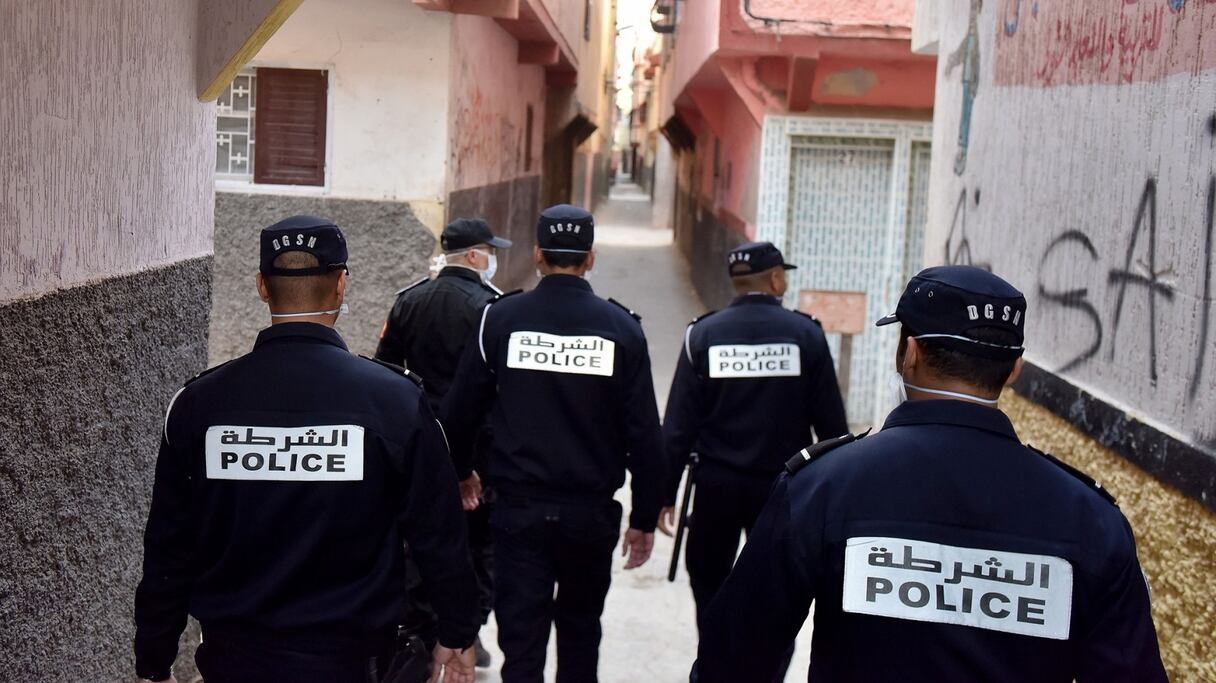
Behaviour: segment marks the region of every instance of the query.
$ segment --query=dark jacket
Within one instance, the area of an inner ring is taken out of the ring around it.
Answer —
[[[264,641],[303,639],[330,644],[368,642],[393,633],[405,609],[404,541],[431,587],[432,601],[439,615],[439,640],[452,648],[471,644],[481,624],[457,483],[440,428],[419,387],[400,372],[350,353],[334,329],[311,323],[287,323],[262,330],[252,352],[196,378],[178,393],[167,412],[145,538],[144,574],[135,597],[137,673],[144,677],[164,677],[173,661],[188,612],[199,620],[205,633],[257,634]]]
[[[700,317],[688,326],[668,400],[663,427],[669,474],[665,504],[674,504],[679,478],[691,451],[697,453],[703,462],[762,476],[775,477],[787,459],[812,442],[843,435],[848,427],[830,351],[822,328],[812,317],[782,308],[778,298],[762,294],[751,294],[737,297],[728,308]]]
[[[404,366],[422,378],[424,388],[433,409],[437,410],[439,403],[451,384],[463,349],[478,324],[483,307],[500,292],[482,282],[478,273],[466,268],[450,266],[440,271],[434,279],[422,281],[399,292],[386,322],[375,355],[377,359]]]
[[[475,428],[488,413],[494,436],[490,456],[490,476],[501,495],[596,501],[608,499],[624,483],[626,468],[632,473],[633,510],[630,527],[653,532],[659,511],[663,472],[660,430],[646,341],[639,322],[621,306],[597,297],[584,279],[568,275],[548,275],[529,293],[505,296],[485,308],[478,333],[467,346],[454,382],[443,403],[442,414],[460,476],[470,472]]]
[[[810,678],[817,683],[848,681],[993,681],[1051,683],[1158,683],[1166,681],[1150,611],[1149,592],[1137,558],[1132,530],[1118,508],[1090,481],[1020,443],[1008,418],[998,410],[961,401],[906,401],[892,412],[880,433],[830,451],[778,483],[731,574],[710,608],[692,679],[700,683],[767,679],[815,603]]]

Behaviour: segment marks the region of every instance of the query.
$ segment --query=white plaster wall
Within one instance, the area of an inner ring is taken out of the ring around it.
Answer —
[[[194,39],[198,5],[193,0],[132,0],[119,4],[63,0],[5,1],[0,6],[0,75],[6,86],[0,90],[0,303],[212,253],[214,106],[201,104],[196,99]]]
[[[303,191],[345,198],[442,201],[444,194],[445,163],[448,134],[448,103],[451,15],[441,12],[427,12],[404,0],[307,0],[258,53],[253,65],[330,70],[330,93],[327,188]]]
[[[1213,282],[1212,211],[1216,179],[1216,4],[1187,1],[1175,16],[1165,0],[1111,4],[1135,20],[1118,40],[1139,40],[1142,61],[1132,83],[1116,83],[1112,74],[1095,75],[1098,61],[1069,66],[1076,54],[1049,40],[1054,31],[1043,31],[1038,48],[1021,54],[1023,75],[1037,74],[1052,57],[1064,57],[1050,88],[1043,78],[1025,78],[1017,85],[995,85],[996,42],[1013,16],[998,3],[984,3],[975,23],[979,40],[979,86],[973,106],[965,171],[954,173],[963,107],[962,69],[948,70],[949,58],[969,31],[969,1],[942,0],[932,179],[925,261],[983,264],[1013,282],[1028,295],[1027,357],[1142,419],[1191,442],[1212,446],[1216,439],[1216,287]],[[1047,23],[1067,14],[1063,0],[1040,0],[1034,20]],[[1035,29],[1027,5],[1013,33]],[[1164,24],[1153,47],[1153,16]],[[1093,43],[1119,48],[1094,34]],[[1087,35],[1097,18],[1089,18],[1083,33]],[[1145,278],[1155,280],[1152,298]],[[1116,32],[1118,21],[1105,23]]]

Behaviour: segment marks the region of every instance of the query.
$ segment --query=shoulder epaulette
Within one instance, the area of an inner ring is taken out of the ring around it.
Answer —
[[[490,304],[495,303],[503,299],[523,292],[522,288],[500,293],[490,300]]]
[[[706,312],[690,321],[689,326],[693,325],[710,316],[718,312],[719,310],[715,309]]]
[[[423,388],[423,381],[421,377],[402,366],[372,357],[360,355],[360,357],[375,363],[389,369],[395,373],[406,377],[415,383],[419,388]]]
[[[184,382],[180,388],[176,391],[170,399],[166,409],[163,422],[162,433],[164,439],[168,442],[168,422],[173,406],[178,398],[189,385],[203,377],[223,367],[237,359],[232,359],[203,370]]]
[[[480,286],[490,292],[497,296],[503,295],[504,291],[494,285],[490,282],[483,281],[479,281]]]
[[[1048,453],[1027,444],[1025,446],[1080,481],[1108,502],[1117,506],[1117,502],[1114,496],[1097,481],[1084,472]]]
[[[785,471],[792,475],[829,452],[844,445],[857,441],[867,436],[872,430],[868,429],[860,434],[850,433],[830,439],[821,441],[802,450],[786,462]]]
[[[401,289],[396,291],[395,296],[399,296],[404,293],[425,283],[430,281],[431,277],[423,277],[417,281]]]
[[[822,324],[820,320],[814,316],[809,313],[799,310],[795,309],[794,312],[804,316],[808,318],[816,324],[822,328]]]
[[[621,308],[638,322],[642,320],[641,316],[631,309],[613,298],[609,297],[607,300],[611,303]]]

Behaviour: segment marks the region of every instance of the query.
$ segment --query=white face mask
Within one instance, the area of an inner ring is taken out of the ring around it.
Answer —
[[[898,405],[908,400],[907,392],[908,388],[927,394],[977,402],[985,405],[994,406],[998,403],[998,399],[989,399],[964,393],[924,387],[905,382],[901,372],[895,371],[890,377],[889,384],[893,397]]]
[[[271,313],[271,318],[292,318],[307,317],[321,315],[340,315],[348,313],[349,307],[344,301],[339,308],[320,311],[305,312],[282,314]]]
[[[477,271],[480,273],[482,281],[488,283],[492,280],[497,271],[498,264],[496,254],[492,253],[487,254],[488,260],[488,266],[483,270]]]
[[[888,386],[892,400],[897,405],[907,401],[907,396],[905,384],[902,375],[897,371],[893,371],[889,377]]]

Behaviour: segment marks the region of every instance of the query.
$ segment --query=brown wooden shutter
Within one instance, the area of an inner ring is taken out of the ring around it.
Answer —
[[[258,68],[256,92],[254,182],[269,184],[325,185],[325,169],[327,90],[327,74],[322,70]]]

